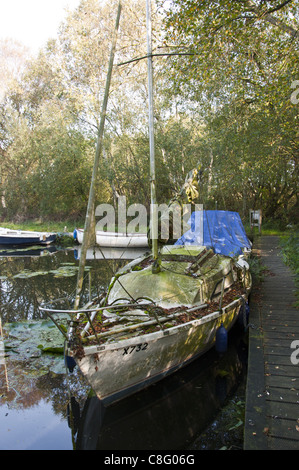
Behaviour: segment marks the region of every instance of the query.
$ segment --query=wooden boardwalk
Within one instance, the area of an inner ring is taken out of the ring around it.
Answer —
[[[262,236],[254,247],[259,251],[264,265],[269,269],[269,273],[265,278],[260,288],[253,292],[250,304],[250,316],[249,349],[244,438],[244,450],[299,450],[299,364],[293,364],[291,360],[291,354],[296,352],[299,348],[292,349],[291,345],[294,340],[299,341],[299,310],[293,306],[296,299],[294,295],[294,276],[291,271],[284,263],[280,255],[279,242],[278,237]],[[296,357],[299,358],[299,352]]]

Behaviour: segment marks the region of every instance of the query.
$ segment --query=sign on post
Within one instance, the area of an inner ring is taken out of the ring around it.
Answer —
[[[261,233],[262,216],[262,212],[259,208],[259,210],[250,210],[250,226],[251,228],[255,226],[257,226],[259,230],[259,233]]]

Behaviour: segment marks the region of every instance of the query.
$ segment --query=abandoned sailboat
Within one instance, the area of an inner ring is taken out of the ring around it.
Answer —
[[[205,246],[197,244],[181,244],[164,246],[158,251],[158,238],[152,237],[152,253],[132,261],[119,271],[112,279],[106,295],[91,302],[81,309],[75,304],[75,310],[69,311],[73,316],[67,336],[66,357],[70,370],[77,364],[99,398],[106,404],[110,404],[142,389],[184,366],[204,353],[214,345],[219,331],[229,331],[240,315],[244,314],[251,287],[251,277],[245,251],[251,248],[247,238],[235,236],[233,227],[227,227],[216,251],[213,239]],[[150,33],[148,33],[149,94],[151,182],[151,234],[157,233],[157,219],[154,210],[156,206],[152,94]],[[147,22],[149,31],[150,18],[149,1],[147,1]],[[227,249],[228,243],[235,248],[224,254],[221,247]],[[50,315],[60,310],[41,308]],[[221,219],[219,228],[224,227]]]
[[[84,312],[78,314],[77,320],[80,325],[70,329],[67,355],[73,357],[95,392],[104,403],[109,404],[141,389],[182,367],[201,355],[215,344],[217,331],[222,326],[228,331],[243,313],[251,287],[251,278],[247,263],[242,256],[236,260],[219,254],[215,254],[212,249],[200,246],[164,246],[160,254],[160,270],[158,274],[152,272],[152,260],[151,256],[141,258],[130,263],[113,278],[104,306],[95,302],[85,307],[88,314],[92,312],[92,323],[86,323]]]

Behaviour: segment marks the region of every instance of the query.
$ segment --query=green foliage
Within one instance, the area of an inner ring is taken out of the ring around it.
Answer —
[[[265,218],[284,219],[284,223],[298,216],[297,182],[298,178],[298,133],[296,125],[298,118],[298,106],[291,101],[292,83],[299,75],[298,48],[298,1],[286,2],[260,2],[249,0],[238,2],[228,2],[223,0],[198,2],[194,0],[184,2],[174,0],[165,17],[165,45],[175,47],[175,51],[193,53],[194,55],[174,57],[168,68],[169,82],[177,94],[191,98],[200,105],[207,125],[205,140],[212,156],[212,169],[210,198],[227,208],[239,208],[245,216],[249,208],[262,208]]]
[[[298,232],[293,232],[290,236],[282,238],[281,242],[283,251],[283,254],[286,261],[295,271],[299,276],[299,232],[297,231]]]
[[[291,235],[282,237],[281,239],[282,255],[286,264],[290,266],[290,268],[294,271],[295,275],[295,280],[297,288],[297,292],[296,294],[298,298],[297,305],[299,308],[299,231],[295,231]]]
[[[292,83],[299,76],[298,49],[298,0],[290,2],[245,0],[241,2],[181,0],[173,0],[168,11],[164,5],[170,4],[160,1],[162,15],[153,14],[155,51],[164,44],[170,52],[191,53],[195,55],[154,58],[156,169],[158,203],[167,203],[184,182],[186,173],[201,163],[203,171],[199,198],[206,208],[237,210],[247,220],[249,209],[263,209],[263,220],[275,219],[282,227],[298,219],[299,200],[297,192],[298,170],[298,106],[291,101]],[[87,202],[112,32],[115,19],[115,2],[104,5],[94,0],[84,0],[67,18],[58,31],[58,40],[49,42],[36,59],[30,60],[0,103],[0,218],[21,221],[31,218],[62,220],[84,218]],[[96,202],[116,202],[117,196],[126,195],[128,204],[137,203],[150,205],[146,61],[138,61],[128,65],[114,68],[107,114],[103,157],[100,164]],[[116,59],[118,63],[146,54],[145,9],[143,3],[136,0],[126,0],[123,10]]]
[[[249,267],[250,265],[250,270],[253,280],[254,283],[257,284],[263,281],[265,275],[267,271],[267,267],[266,266],[262,264],[260,257],[256,256],[257,255],[253,255],[248,259]]]
[[[63,354],[64,350],[64,338],[51,320],[35,321],[32,320],[28,321],[21,321],[5,324],[4,332],[8,338],[5,342],[5,347],[12,355],[15,351],[21,359],[36,358],[40,356],[41,352],[48,353]],[[61,316],[56,320],[60,323],[64,330],[67,328],[69,318]]]

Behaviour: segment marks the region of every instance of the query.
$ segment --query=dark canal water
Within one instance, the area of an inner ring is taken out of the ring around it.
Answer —
[[[66,374],[62,353],[45,352],[45,343],[52,345],[52,340],[57,331],[49,320],[39,311],[38,306],[42,303],[65,297],[72,298],[75,291],[79,252],[73,248],[51,247],[50,250],[5,250],[0,248],[0,314],[1,326],[0,349],[0,450],[71,450],[82,449],[117,450],[170,450],[237,449],[242,447],[242,433],[247,355],[246,335],[237,326],[230,332],[228,353],[220,357],[214,349],[181,371],[142,392],[104,409],[76,368],[73,374]],[[85,292],[86,298],[105,289],[113,273],[126,262],[122,259],[96,260],[87,261]],[[58,338],[63,346],[63,339],[59,332]],[[115,256],[126,256],[121,252]]]

